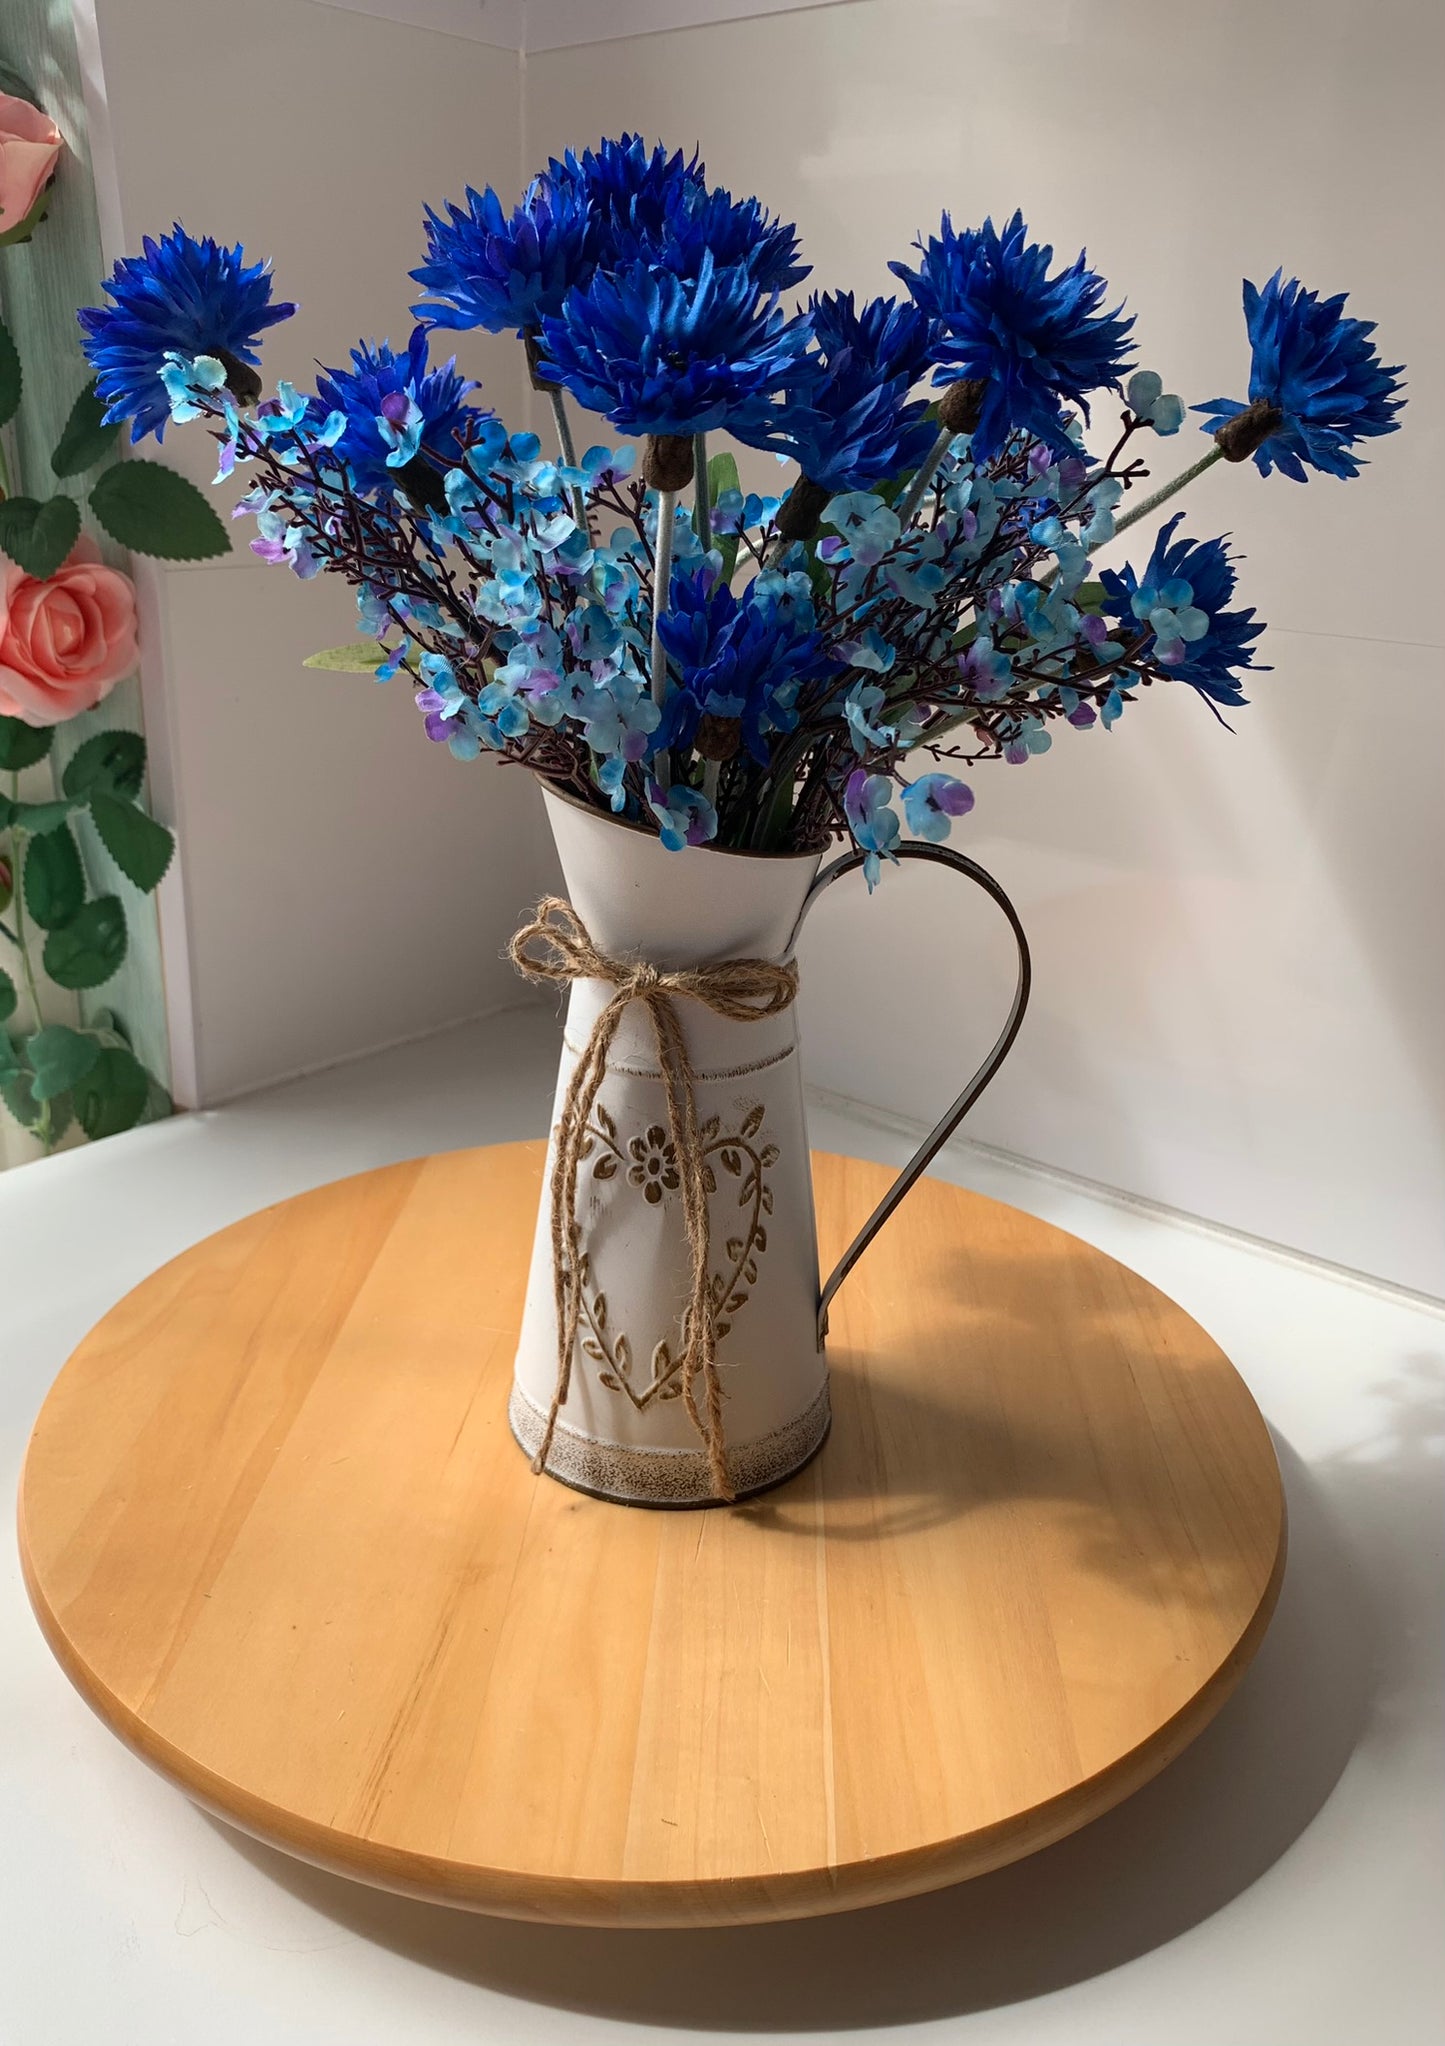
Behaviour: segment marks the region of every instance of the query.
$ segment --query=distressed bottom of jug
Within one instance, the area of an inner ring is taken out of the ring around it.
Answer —
[[[692,1507],[719,1504],[713,1493],[706,1450],[643,1449],[592,1439],[570,1431],[559,1417],[546,1466],[546,1474],[579,1491],[620,1503],[661,1507]],[[770,1490],[795,1474],[819,1451],[827,1435],[831,1418],[827,1381],[803,1413],[768,1435],[728,1448],[728,1465],[738,1499]],[[515,1383],[508,1406],[512,1435],[529,1457],[535,1456],[545,1433],[546,1416]]]

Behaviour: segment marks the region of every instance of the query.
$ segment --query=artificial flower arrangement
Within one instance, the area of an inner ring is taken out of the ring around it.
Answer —
[[[306,393],[285,382],[261,402],[257,339],[295,307],[273,302],[266,268],[179,227],[115,267],[105,306],[79,315],[107,418],[161,439],[169,419],[210,421],[225,477],[240,464],[255,480],[236,510],[256,517],[255,553],[304,577],[333,571],[354,584],[365,644],[315,657],[318,664],[409,676],[429,736],[464,761],[492,752],[659,834],[664,844],[797,852],[849,837],[866,855],[870,886],[907,827],[937,841],[975,800],[955,767],[1045,752],[1057,725],[1109,728],[1153,684],[1191,687],[1217,715],[1242,703],[1262,624],[1235,600],[1236,568],[1223,539],[1192,540],[1168,519],[1142,566],[1090,575],[1091,554],[1218,460],[1254,461],[1261,474],[1355,476],[1360,441],[1396,429],[1400,370],[1380,364],[1368,324],[1281,274],[1243,292],[1252,359],[1248,397],[1199,405],[1211,449],[1165,487],[1132,504],[1157,438],[1179,433],[1186,408],[1130,356],[1132,323],[1084,258],[1058,268],[1021,219],[920,237],[901,300],[821,292],[789,311],[782,301],[807,276],[793,227],[707,183],[702,163],[630,135],[551,162],[511,213],[491,189],[427,214],[416,328],[404,350],[365,341]],[[514,331],[555,420],[556,449],[500,423],[450,361],[430,360],[433,329]],[[777,496],[741,490],[734,454],[708,447],[718,434],[796,465]],[[643,446],[575,449],[568,398]],[[1105,453],[1087,450],[1090,399],[1120,393]]]

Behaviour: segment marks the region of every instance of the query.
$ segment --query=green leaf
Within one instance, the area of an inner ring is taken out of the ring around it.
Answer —
[[[15,1012],[18,1005],[18,992],[10,975],[0,968],[0,1023],[7,1021]]]
[[[93,379],[80,393],[70,413],[60,439],[51,457],[51,468],[57,476],[66,477],[82,473],[94,467],[109,451],[120,429],[119,421],[109,426],[103,423],[106,408],[96,395],[96,385]]]
[[[145,740],[138,733],[118,730],[95,734],[80,745],[64,769],[61,785],[66,796],[83,801],[98,789],[126,797],[138,796],[142,785],[146,759]]]
[[[32,1076],[28,1068],[17,1063],[12,1069],[0,1071],[0,1098],[18,1123],[26,1129],[33,1129],[38,1122],[42,1113],[43,1104],[36,1100],[32,1091]]]
[[[38,96],[23,75],[17,71],[7,63],[0,61],[0,91],[13,97],[24,100],[35,106],[39,106]]]
[[[18,410],[23,387],[23,377],[19,356],[7,327],[0,320],[0,428],[8,423]]]
[[[67,925],[49,933],[42,954],[45,971],[58,986],[70,989],[88,989],[102,984],[117,971],[127,950],[127,934],[123,906],[115,896],[104,896],[85,904]]]
[[[24,862],[25,903],[36,923],[49,931],[64,926],[75,916],[85,900],[85,880],[78,848],[68,824],[62,823],[58,828],[33,838],[26,848]]]
[[[150,1095],[150,1077],[132,1053],[123,1047],[103,1048],[74,1089],[75,1112],[87,1137],[93,1140],[117,1133],[133,1126],[144,1112]]]
[[[101,841],[126,877],[143,892],[150,892],[159,884],[171,861],[175,841],[169,830],[132,804],[100,789],[91,795],[90,811]]]
[[[45,217],[49,205],[51,180],[47,180],[40,190],[30,209],[19,222],[0,233],[0,249],[28,242],[32,237],[35,229]]]
[[[12,497],[0,502],[0,546],[14,563],[39,580],[51,577],[66,559],[80,533],[80,508],[74,499],[61,493],[43,502],[27,497]]]
[[[16,718],[0,715],[0,771],[17,772],[36,763],[47,756],[53,742],[54,728],[35,728]]]
[[[67,818],[74,806],[67,800],[57,800],[41,803],[16,802],[0,794],[0,829],[15,825],[32,834],[42,834],[53,830]]]
[[[61,1025],[49,1025],[32,1034],[25,1042],[24,1051],[33,1070],[32,1093],[36,1101],[43,1102],[69,1090],[91,1069],[101,1050],[93,1037]]]
[[[139,553],[175,560],[195,560],[227,555],[231,551],[227,532],[213,509],[192,483],[174,471],[153,461],[129,459],[102,473],[90,493],[91,511],[113,539]]]
[[[1106,595],[1104,585],[1096,580],[1083,583],[1073,594],[1072,601],[1082,611],[1096,612],[1100,610]]]
[[[389,650],[370,642],[361,642],[325,649],[305,658],[302,664],[305,668],[335,672],[373,674],[390,656]]]
[[[708,464],[709,498],[713,506],[725,490],[739,490],[741,486],[736,460],[731,453],[723,452],[711,457]],[[730,582],[734,573],[740,544],[740,535],[734,533],[727,535],[714,535],[714,544],[722,558],[724,580]]]

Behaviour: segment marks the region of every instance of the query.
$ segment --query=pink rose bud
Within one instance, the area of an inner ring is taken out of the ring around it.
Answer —
[[[0,237],[19,227],[33,209],[54,168],[64,145],[60,130],[47,114],[24,100],[0,92]]]
[[[56,725],[94,707],[137,662],[137,625],[134,587],[128,575],[101,564],[95,541],[83,535],[65,563],[48,579],[40,580],[0,558],[0,713],[39,728]]]

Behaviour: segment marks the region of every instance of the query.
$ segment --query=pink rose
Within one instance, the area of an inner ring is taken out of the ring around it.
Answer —
[[[8,563],[0,564],[0,713],[37,727],[54,726],[94,707],[137,662],[137,626],[134,587],[128,575],[100,564],[98,547],[83,535],[67,560],[49,579],[41,580]]]
[[[48,115],[24,100],[0,92],[0,236],[18,227],[31,211],[53,171],[64,144],[59,129]]]

